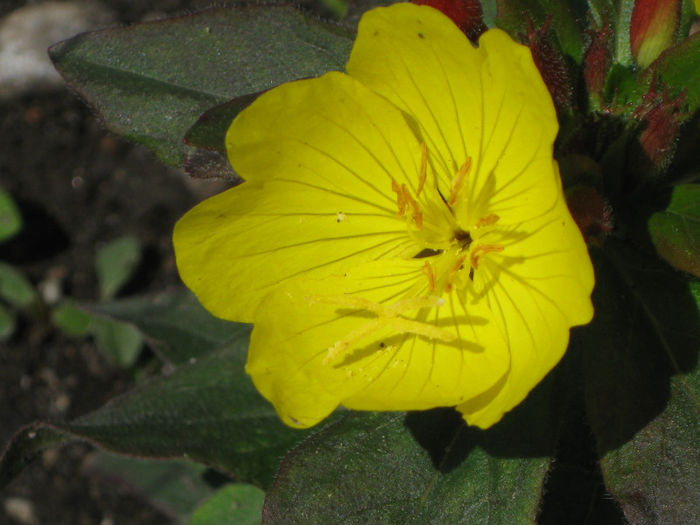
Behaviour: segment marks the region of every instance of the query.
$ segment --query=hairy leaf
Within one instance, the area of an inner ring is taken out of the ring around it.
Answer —
[[[665,211],[653,214],[649,220],[649,230],[651,238],[659,254],[676,268],[700,277],[700,184],[683,184],[674,187],[670,204]]]
[[[491,429],[483,431],[466,425],[457,412],[450,408],[410,413],[353,413],[310,438],[287,456],[280,467],[280,473],[268,494],[263,512],[263,524],[345,523],[372,524],[414,523],[419,524],[533,524],[540,502],[543,484],[560,431],[558,419],[570,403],[570,368],[563,363],[522,404]]]
[[[184,150],[181,138],[205,110],[239,96],[259,92],[285,82],[343,68],[350,51],[353,36],[349,30],[315,18],[287,5],[247,4],[210,9],[196,14],[83,34],[55,45],[49,50],[52,60],[69,85],[93,107],[111,130],[149,147],[166,163],[177,166],[182,165]]]
[[[700,452],[696,444],[700,430],[698,400],[700,396],[700,371],[698,367],[698,350],[700,346],[700,317],[698,313],[698,287],[696,282],[691,289],[683,277],[659,261],[618,242],[609,240],[602,251],[595,252],[597,283],[595,295],[596,317],[587,334],[589,341],[584,357],[587,415],[597,441],[606,488],[621,506],[630,523],[646,524],[661,523],[691,523],[700,513],[700,504],[697,495],[700,490]]]

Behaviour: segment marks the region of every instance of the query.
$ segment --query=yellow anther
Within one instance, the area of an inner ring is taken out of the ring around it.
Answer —
[[[421,145],[421,162],[419,176],[418,185],[416,193],[416,197],[419,197],[422,190],[426,181],[427,175],[427,147],[424,141]]]
[[[471,157],[467,157],[466,161],[463,163],[458,172],[453,179],[450,191],[450,195],[447,203],[451,206],[456,203],[460,192],[471,169],[472,163]]]
[[[475,225],[475,229],[477,229],[495,224],[501,218],[495,214],[490,214],[486,216],[479,219]]]
[[[491,252],[499,252],[503,251],[503,247],[499,245],[478,245],[472,252],[470,256],[470,260],[472,268],[478,268],[478,261],[481,256]]]

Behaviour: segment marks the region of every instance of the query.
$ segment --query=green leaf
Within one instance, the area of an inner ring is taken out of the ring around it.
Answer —
[[[569,363],[563,363],[535,389],[524,403],[505,416],[503,420],[486,432],[467,426],[457,412],[452,408],[410,413],[352,413],[313,436],[289,454],[282,462],[277,480],[267,495],[264,514],[266,524],[353,523],[391,524],[398,523],[435,524],[482,523],[510,525],[534,522],[540,503],[544,480],[559,437],[559,419],[570,404],[571,382]]]
[[[613,26],[615,33],[615,37],[613,57],[615,62],[624,66],[632,66],[634,63],[631,50],[630,37],[630,27],[633,9],[635,0],[619,0],[613,21]]]
[[[21,271],[8,264],[0,262],[0,297],[9,303],[19,308],[26,308],[38,300],[38,296],[33,286]]]
[[[180,167],[184,157],[182,137],[205,110],[239,96],[259,92],[284,82],[342,69],[349,55],[353,37],[349,30],[317,19],[290,6],[289,5],[243,5],[210,9],[197,14],[80,35],[55,45],[50,50],[51,58],[70,86],[96,110],[110,129],[150,148],[166,163]]]
[[[14,332],[16,324],[15,318],[13,314],[6,308],[0,303],[0,341],[5,341],[11,337]]]
[[[187,132],[184,137],[185,149],[184,168],[189,175],[199,178],[210,178],[217,177],[240,182],[240,178],[233,172],[227,157],[225,145],[225,137],[231,123],[237,114],[244,109],[259,95],[251,94],[242,96],[208,110],[197,121]]]
[[[109,359],[118,365],[125,368],[134,365],[143,346],[143,338],[139,330],[133,325],[109,319],[93,316],[89,327],[90,332],[95,338],[98,349]]]
[[[184,137],[185,143],[192,146],[222,153],[226,153],[225,138],[227,131],[236,115],[252,103],[259,94],[254,94],[241,96],[213,108],[205,112],[187,132]]]
[[[213,490],[204,480],[203,475],[207,468],[203,465],[181,460],[159,461],[120,456],[98,450],[88,458],[83,467],[91,475],[100,475],[118,481],[120,485],[126,484],[144,499],[166,514],[181,521],[187,518],[199,504],[212,494]]]
[[[514,37],[528,34],[528,20],[532,21],[536,29],[542,27],[548,16],[552,15],[551,27],[557,38],[559,46],[563,53],[571,57],[575,62],[580,63],[583,55],[583,32],[577,20],[582,19],[583,12],[578,12],[584,7],[582,3],[570,2],[563,0],[497,0],[498,9],[495,23]]]
[[[4,487],[11,481],[29,464],[33,461],[46,449],[59,446],[69,440],[70,436],[59,429],[47,423],[35,423],[21,428],[16,434],[5,449],[0,460],[0,489]]]
[[[91,441],[96,445],[114,452],[153,458],[188,458],[233,474],[237,479],[265,487],[269,485],[278,467],[279,458],[312,432],[290,429],[281,423],[272,406],[260,396],[244,371],[244,365],[248,340],[242,337],[226,347],[179,367],[170,375],[157,378],[115,399],[96,411],[72,422],[53,426],[53,432]],[[16,473],[37,450],[23,432],[10,444],[8,456],[0,465],[0,481]],[[48,425],[41,424],[33,428],[48,431]]]
[[[22,218],[19,209],[10,195],[10,194],[0,188],[0,243],[10,238],[19,232],[22,227]]]
[[[700,277],[700,184],[682,184],[674,187],[670,203],[666,211],[654,213],[650,218],[648,223],[650,236],[659,254],[676,268]]]
[[[109,242],[99,248],[96,255],[96,269],[99,285],[101,301],[112,298],[130,279],[141,261],[141,245],[137,238],[131,235],[126,235]]]
[[[193,294],[183,288],[156,295],[97,304],[83,305],[89,311],[118,320],[131,323],[155,344],[154,349],[165,362],[174,365],[186,363],[192,359],[201,358],[206,354],[242,337],[247,337],[250,331],[250,325],[230,322],[215,318],[204,309]]]
[[[664,51],[647,69],[642,80],[648,85],[657,78],[667,85],[672,87],[675,94],[685,91],[689,111],[687,116],[689,117],[700,108],[700,33],[696,33],[678,44]]]
[[[587,5],[588,9],[587,14],[591,16],[593,21],[597,27],[602,27],[605,20],[615,20],[617,11],[617,2],[613,0],[587,0]]]
[[[593,252],[597,281],[595,293],[596,317],[586,332],[588,343],[583,353],[587,415],[597,442],[606,488],[621,506],[630,523],[693,523],[700,514],[700,479],[697,475],[700,469],[698,400],[700,396],[700,371],[698,367],[698,350],[700,346],[700,317],[698,309],[700,290],[695,282],[690,289],[684,277],[656,259],[613,240],[608,240],[603,250]]]
[[[77,306],[72,302],[64,302],[52,310],[51,315],[51,320],[54,325],[70,336],[76,337],[85,335],[89,333],[89,329],[92,321],[92,316]]]
[[[77,337],[85,336],[89,334],[94,337],[98,349],[112,362],[124,368],[134,365],[143,346],[143,337],[139,329],[131,324],[108,318],[91,312],[84,306],[78,306],[71,301],[62,303],[51,312],[51,319],[54,325],[70,336]]]
[[[262,511],[265,494],[262,490],[252,485],[237,483],[227,485],[222,488],[193,513],[187,525],[220,525],[225,524],[248,525],[259,525],[262,520]]]
[[[63,427],[76,435],[93,441],[109,450],[149,457],[187,457],[234,474],[238,479],[266,486],[272,479],[280,457],[309,433],[288,428],[281,423],[272,406],[259,395],[243,370],[248,340],[242,337],[229,346],[180,367],[170,375],[153,381],[121,397],[115,399],[99,410]]]

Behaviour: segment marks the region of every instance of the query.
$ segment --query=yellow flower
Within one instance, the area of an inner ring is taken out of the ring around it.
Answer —
[[[552,145],[558,129],[553,103],[526,47],[516,44],[501,30],[486,31],[476,49],[450,20],[432,8],[405,3],[369,11],[362,19],[346,72],[284,84],[263,94],[233,121],[226,140],[230,162],[247,182],[201,203],[178,222],[174,235],[177,263],[183,280],[213,314],[226,319],[254,323],[246,369],[260,392],[273,403],[283,422],[296,427],[313,426],[340,405],[359,410],[411,410],[454,405],[470,423],[486,429],[519,403],[560,359],[568,344],[569,328],[591,320],[593,275],[585,244],[566,207]]]

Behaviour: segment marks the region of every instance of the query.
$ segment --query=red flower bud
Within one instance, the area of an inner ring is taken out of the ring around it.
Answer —
[[[599,104],[603,104],[603,91],[605,84],[606,77],[611,61],[611,44],[614,33],[607,16],[600,29],[591,29],[586,32],[591,36],[590,44],[584,55],[583,61],[584,77],[588,92]]]
[[[594,188],[587,186],[576,186],[567,191],[567,203],[571,214],[587,242],[600,243],[604,237],[612,231],[614,225],[611,206],[606,201]]]
[[[569,107],[571,103],[572,89],[563,56],[547,36],[552,17],[550,15],[540,29],[535,29],[532,21],[528,16],[528,31],[526,37],[535,63],[550,93],[557,108]]]
[[[657,92],[656,83],[655,79],[651,84],[648,92],[642,97],[642,101],[635,110],[634,117],[646,123],[646,125],[639,138],[642,149],[657,168],[664,168],[672,159],[680,126],[685,116],[681,111],[686,98],[685,91],[672,99],[667,88]]]
[[[630,42],[632,54],[636,62],[642,67],[646,67],[654,61],[662,51],[671,45],[674,41],[679,24],[681,0],[636,0],[633,8],[630,29]]]
[[[483,21],[482,8],[479,0],[413,0],[413,3],[420,5],[426,5],[434,8],[440,11],[449,17],[467,36],[473,43],[477,42],[480,35],[487,29]]]

